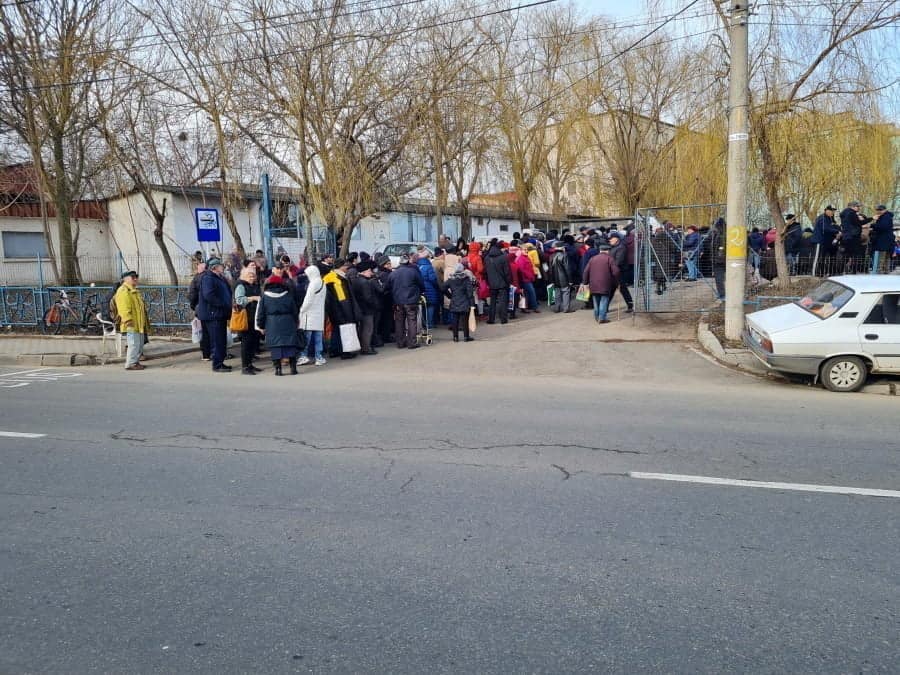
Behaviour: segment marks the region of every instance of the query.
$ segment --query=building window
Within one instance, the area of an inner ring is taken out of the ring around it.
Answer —
[[[507,224],[501,224],[499,227],[499,231],[502,232],[509,232],[509,225]]]
[[[476,222],[479,227],[483,226],[484,225],[484,221],[483,217],[480,216],[476,218]]]
[[[49,254],[43,232],[27,232],[5,231],[2,234],[2,240],[4,257],[8,259],[20,259],[49,258]]]

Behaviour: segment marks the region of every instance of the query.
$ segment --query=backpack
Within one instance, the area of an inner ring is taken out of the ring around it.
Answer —
[[[122,282],[118,282],[113,287],[106,297],[103,304],[104,314],[105,314],[104,318],[107,318],[115,324],[117,329],[121,320],[117,309],[115,298],[117,291],[122,284]]]

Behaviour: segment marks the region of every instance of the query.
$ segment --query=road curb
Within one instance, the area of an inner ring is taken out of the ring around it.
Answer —
[[[739,370],[762,378],[783,381],[789,381],[787,378],[766,369],[758,363],[755,356],[748,349],[725,349],[721,344],[716,336],[709,328],[707,317],[703,315],[698,323],[697,338],[704,351],[722,365]],[[876,382],[865,386],[857,393],[876,395],[897,396],[900,388],[895,382]]]
[[[46,354],[17,354],[14,359],[0,359],[0,365],[5,364],[32,366],[67,367],[76,367],[121,364],[125,362],[125,357],[110,356],[76,353],[50,353]],[[146,354],[142,359],[148,361],[174,357],[194,352],[199,350],[199,345],[193,345],[176,348],[164,353]]]

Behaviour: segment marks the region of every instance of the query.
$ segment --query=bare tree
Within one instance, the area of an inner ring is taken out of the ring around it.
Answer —
[[[73,224],[72,206],[82,195],[86,174],[91,171],[91,137],[94,128],[89,94],[105,79],[112,59],[114,36],[121,37],[122,32],[113,23],[115,15],[109,0],[84,0],[80,2],[46,1],[3,3],[0,7],[0,28],[3,32],[4,44],[0,51],[0,83],[7,92],[0,104],[0,121],[14,131],[20,142],[28,149],[42,193],[42,206],[49,200],[55,212],[59,244],[58,278],[61,283],[73,284],[78,282],[77,251],[77,223]],[[45,228],[48,246],[52,246],[49,229]]]
[[[751,136],[755,146],[761,185],[770,216],[780,235],[776,239],[775,254],[779,283],[782,287],[790,283],[783,236],[785,232],[784,217],[785,193],[789,191],[790,166],[796,139],[783,132],[786,120],[799,111],[814,108],[817,102],[827,97],[833,103],[842,99],[851,110],[861,97],[870,96],[876,102],[874,95],[885,83],[896,84],[896,72],[878,73],[873,51],[883,46],[880,37],[890,38],[900,19],[900,5],[894,0],[824,0],[816,5],[777,2],[769,3],[762,20],[763,34],[752,57],[751,68]]]

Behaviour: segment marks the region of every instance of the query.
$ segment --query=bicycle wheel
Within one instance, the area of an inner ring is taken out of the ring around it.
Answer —
[[[60,310],[55,305],[46,311],[40,323],[40,327],[43,333],[57,335],[60,333],[62,325],[62,316]]]

